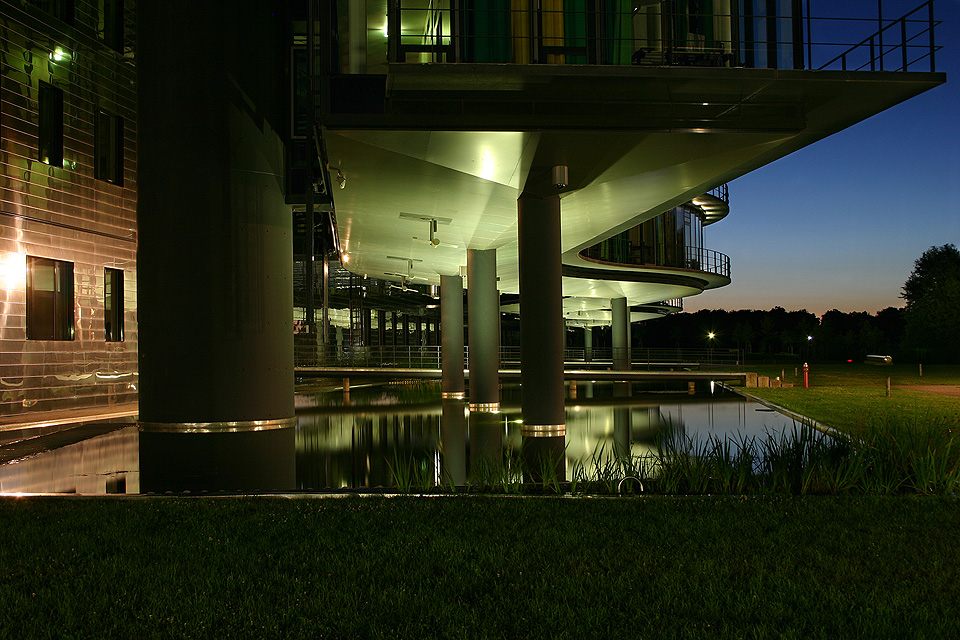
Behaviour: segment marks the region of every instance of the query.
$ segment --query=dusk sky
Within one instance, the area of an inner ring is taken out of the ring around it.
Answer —
[[[729,286],[684,299],[684,311],[704,309],[805,309],[819,315],[831,309],[874,312],[890,306],[902,307],[901,288],[920,255],[933,245],[960,244],[960,0],[936,0],[936,18],[945,22],[936,31],[936,43],[944,48],[937,52],[936,70],[947,73],[947,83],[730,183],[730,216],[704,230],[704,246],[730,255],[733,282]],[[884,18],[899,18],[898,3],[884,0]],[[875,11],[877,3],[858,2]],[[908,10],[921,3],[911,0]]]

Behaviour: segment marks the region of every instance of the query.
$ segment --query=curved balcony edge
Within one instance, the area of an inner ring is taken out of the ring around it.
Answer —
[[[600,271],[609,272],[611,269],[636,273],[675,273],[679,275],[707,275],[708,288],[722,286],[730,282],[730,261],[727,255],[713,250],[689,248],[676,260],[662,260],[657,263],[635,261],[627,262],[612,262],[588,255],[592,247],[581,251],[575,256],[579,258],[575,266]],[[721,279],[726,282],[718,282],[717,278]]]

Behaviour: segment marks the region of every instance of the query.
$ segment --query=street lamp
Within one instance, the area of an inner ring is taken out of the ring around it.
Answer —
[[[713,331],[707,333],[708,341],[708,361],[712,366],[712,354],[713,342],[716,336],[716,335]]]

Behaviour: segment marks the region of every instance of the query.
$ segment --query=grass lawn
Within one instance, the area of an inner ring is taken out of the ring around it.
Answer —
[[[959,498],[909,495],[617,497],[592,498],[455,495],[439,497],[291,498],[272,497],[0,498],[0,638],[927,638],[960,638],[960,541]],[[960,367],[926,368],[922,380],[909,367],[813,366],[810,388],[749,390],[834,427],[856,431],[877,418],[936,420],[950,430],[958,426],[960,399],[896,388],[885,397],[886,376],[896,385],[960,384]],[[777,376],[782,366],[753,369]]]
[[[292,638],[619,638],[958,638],[960,501],[927,497],[614,498],[590,499],[459,496],[433,499],[412,498],[286,499],[279,498],[7,499],[1,501],[0,638]]]
[[[774,377],[784,375],[784,381],[795,384],[792,388],[768,389],[748,389],[750,393],[830,426],[856,434],[869,422],[890,417],[912,420],[942,420],[947,428],[960,428],[960,398],[941,395],[927,391],[897,388],[902,386],[935,385],[960,386],[960,365],[929,365],[924,368],[922,378],[916,365],[875,366],[860,364],[828,365],[814,363],[810,369],[810,388],[802,387],[802,369],[798,370],[793,366],[767,365],[750,366],[750,370]],[[889,376],[892,385],[891,396],[886,397],[886,384]]]

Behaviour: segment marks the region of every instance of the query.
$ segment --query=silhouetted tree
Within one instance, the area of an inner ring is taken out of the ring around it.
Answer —
[[[902,296],[906,301],[906,337],[908,345],[916,349],[928,359],[944,361],[955,361],[960,359],[960,288],[960,252],[954,244],[947,244],[927,249],[915,263],[914,269],[903,286]]]

